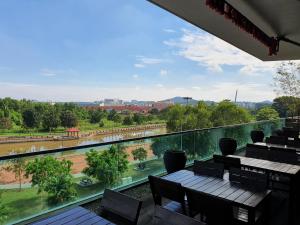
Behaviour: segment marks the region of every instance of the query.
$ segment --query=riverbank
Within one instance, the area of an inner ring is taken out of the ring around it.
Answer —
[[[116,128],[106,129],[100,130],[96,130],[85,132],[79,133],[79,137],[71,136],[66,136],[66,134],[57,135],[50,135],[50,134],[43,136],[14,136],[0,137],[0,144],[7,144],[20,143],[29,142],[50,141],[59,141],[74,140],[80,138],[88,138],[93,137],[99,135],[109,135],[118,134],[126,132],[143,131],[155,129],[165,128],[167,126],[164,124],[150,124],[148,125],[135,126]]]

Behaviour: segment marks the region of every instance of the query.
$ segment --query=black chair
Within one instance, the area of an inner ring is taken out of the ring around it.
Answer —
[[[237,143],[235,139],[231,138],[221,138],[219,141],[219,146],[222,153],[222,155],[233,155],[236,151],[237,147]]]
[[[253,171],[243,170],[235,168],[231,168],[229,172],[229,180],[233,183],[235,183],[244,187],[248,189],[262,191],[267,189],[268,185],[268,178],[267,174],[254,172]]]
[[[283,130],[283,136],[290,138],[299,139],[299,130],[295,129],[292,127],[284,127]]]
[[[204,222],[209,225],[232,225],[234,220],[233,213],[233,208],[228,201],[205,193],[190,189],[187,188],[186,191],[187,199],[189,206],[191,212],[198,212],[205,217]]]
[[[203,225],[205,224],[201,222],[187,216],[174,212],[159,206],[155,206],[155,210],[153,224],[156,225]]]
[[[186,208],[185,193],[184,189],[181,185],[180,183],[175,182],[167,180],[154,176],[148,176],[148,177],[152,194],[154,201],[155,204],[176,212],[181,213],[186,215],[187,211]],[[171,201],[166,204],[163,204],[163,198],[167,199]]]
[[[266,138],[266,143],[274,144],[283,145],[287,145],[288,138],[284,136],[271,136],[268,138]]]
[[[269,156],[269,160],[271,161],[285,163],[297,165],[298,163],[298,156],[296,150],[294,149],[285,148],[271,147],[270,149]]]
[[[253,142],[253,143],[258,142],[263,142],[264,138],[264,136],[265,136],[263,131],[259,130],[252,130],[250,136],[251,134],[251,138]]]
[[[269,155],[269,151],[267,146],[262,146],[250,144],[247,144],[246,148],[246,152],[245,156],[247,157],[261,159],[268,160]]]
[[[287,145],[293,147],[300,148],[300,139],[295,139],[293,140],[288,140],[288,141]]]
[[[228,170],[232,167],[237,168],[241,168],[241,162],[240,158],[228,157],[229,156],[214,155],[213,158],[214,162],[217,163],[223,164],[225,169]]]
[[[259,173],[251,171],[237,169],[235,168],[231,168],[229,172],[229,179],[231,183],[241,186],[246,189],[248,189],[252,191],[266,191],[268,187],[268,175],[263,173]],[[240,222],[248,224],[249,220],[249,215],[248,211],[242,208],[236,207],[234,207],[234,215],[236,220]],[[266,207],[262,206],[258,209],[257,209],[253,219],[254,219],[255,224],[266,219]]]
[[[100,205],[101,212],[101,216],[107,219],[112,222],[119,224],[130,225],[136,225],[138,221],[139,216],[142,204],[142,202],[133,198],[115,191],[107,189],[105,189]]]
[[[195,160],[194,162],[193,169],[194,173],[200,175],[211,176],[219,178],[223,178],[224,172],[224,164],[219,163],[207,162],[206,162]]]

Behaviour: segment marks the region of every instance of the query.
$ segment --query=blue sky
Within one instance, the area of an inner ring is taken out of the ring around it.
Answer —
[[[275,71],[276,63],[264,63],[245,53],[144,0],[53,0],[49,1],[29,0],[24,1],[14,0],[1,0],[0,5],[0,97],[26,98],[39,100],[66,101],[94,101],[109,97],[125,99],[159,100],[177,96],[191,96],[197,99],[213,100],[218,101],[226,98],[233,99],[235,90],[239,89],[239,100],[252,101],[270,100],[275,97],[272,86],[272,75]]]

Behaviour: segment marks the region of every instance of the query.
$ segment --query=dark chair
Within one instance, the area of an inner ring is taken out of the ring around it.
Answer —
[[[203,225],[205,224],[201,222],[187,216],[174,212],[159,206],[155,206],[154,220],[153,223],[155,225]]]
[[[237,148],[237,143],[235,139],[231,138],[221,138],[219,141],[219,146],[222,153],[222,155],[233,155],[235,152]]]
[[[200,175],[211,176],[219,178],[223,178],[224,172],[224,164],[218,163],[206,162],[195,160],[194,162],[193,169],[194,173]]]
[[[148,176],[148,177],[152,194],[154,201],[154,203],[168,209],[179,213],[186,214],[187,210],[186,209],[185,192],[183,187],[182,187],[180,183],[175,182],[167,180],[154,176]],[[165,198],[172,201],[164,205],[163,204],[163,198]]]
[[[138,221],[139,216],[142,203],[141,201],[134,199],[133,198],[115,191],[107,189],[105,189],[100,205],[101,213],[99,214],[105,218],[115,223],[127,225],[136,225]]]
[[[288,140],[288,141],[287,145],[293,147],[300,148],[300,139],[295,139],[293,140]]]
[[[205,193],[190,189],[187,188],[186,191],[187,199],[189,206],[190,210],[193,212],[198,212],[205,216],[205,222],[209,225],[232,225],[233,223],[233,208],[228,201],[225,200]]]
[[[287,145],[288,138],[284,136],[271,136],[268,138],[266,138],[266,142],[271,144],[286,145]]]
[[[240,158],[228,157],[229,156],[214,155],[213,158],[215,163],[219,163],[223,164],[225,169],[228,170],[232,167],[237,168],[241,168],[241,162]]]
[[[260,130],[252,130],[250,136],[251,134],[251,138],[253,142],[253,143],[258,142],[263,142],[264,138],[264,132]]]
[[[286,137],[290,138],[299,139],[299,130],[295,129],[292,127],[284,127],[283,130],[283,135]]]
[[[259,173],[251,171],[237,169],[235,168],[231,168],[229,172],[229,179],[231,183],[241,186],[246,189],[248,189],[252,191],[266,191],[268,186],[268,175],[263,173]],[[249,221],[249,215],[248,211],[242,208],[236,207],[234,207],[234,211],[235,219],[240,222],[244,223],[248,223]],[[255,223],[256,224],[264,219],[266,219],[266,207],[262,206],[258,209],[257,209],[253,219]]]
[[[235,183],[244,187],[244,188],[248,188],[252,190],[257,190],[262,191],[267,189],[268,185],[268,178],[267,174],[254,172],[253,171],[243,170],[235,168],[231,168],[229,172],[229,180],[233,183]]]
[[[268,160],[268,157],[269,151],[267,146],[262,146],[250,144],[247,144],[246,148],[246,152],[245,156],[247,157],[261,159]]]
[[[270,149],[269,156],[269,160],[271,161],[285,163],[297,165],[298,163],[298,156],[296,150],[294,149],[285,148],[271,147]]]

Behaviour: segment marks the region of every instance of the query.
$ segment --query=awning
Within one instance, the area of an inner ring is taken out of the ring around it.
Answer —
[[[273,37],[280,40],[278,52],[274,55],[269,55],[269,48],[263,43],[252,35],[242,29],[235,23],[207,5],[206,0],[148,0],[151,2],[204,30],[218,37],[244,51],[264,61],[281,60],[293,60],[300,59],[300,0],[226,0],[225,2],[232,6],[238,12],[245,17],[260,30],[269,37]]]

